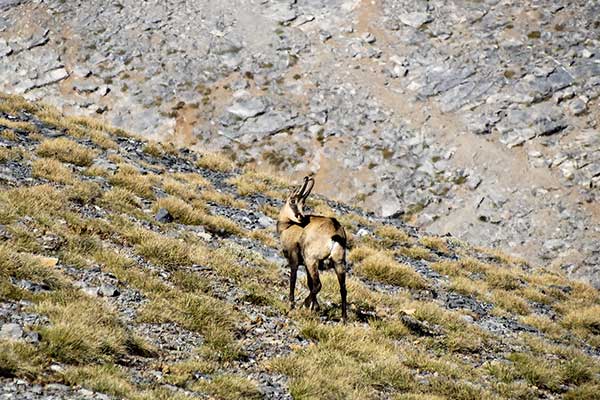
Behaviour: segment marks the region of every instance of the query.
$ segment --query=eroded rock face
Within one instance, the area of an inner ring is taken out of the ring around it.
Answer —
[[[234,152],[238,161],[296,176],[309,172],[317,173],[320,193],[372,209],[381,215],[401,215],[437,233],[449,232],[466,239],[520,253],[536,263],[574,265],[580,276],[593,276],[599,232],[600,139],[598,98],[600,94],[600,55],[596,17],[600,11],[598,4],[545,1],[512,3],[387,0],[377,3],[348,1],[312,2],[275,1],[261,2],[203,1],[148,4],[127,0],[115,4],[92,0],[80,5],[59,1],[36,3],[9,1],[0,3],[0,89],[55,104],[71,114],[103,115],[110,123],[155,138]],[[563,241],[565,246],[543,246],[551,240]]]

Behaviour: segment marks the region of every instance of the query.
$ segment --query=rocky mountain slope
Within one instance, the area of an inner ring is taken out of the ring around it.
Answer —
[[[276,177],[236,167],[223,155],[191,151],[144,140],[91,118],[67,117],[51,107],[30,103],[19,97],[0,95],[0,398],[38,399],[125,398],[139,399],[238,398],[299,399],[500,399],[597,399],[600,392],[600,294],[591,286],[547,269],[531,267],[525,260],[488,248],[473,246],[453,237],[426,236],[395,218],[384,218],[315,196],[309,204],[314,212],[336,216],[352,235],[348,279],[350,313],[348,325],[341,324],[337,280],[332,272],[323,272],[322,311],[317,315],[302,309],[290,312],[286,299],[288,272],[278,251],[273,221],[290,185]],[[307,293],[302,283],[298,299]]]
[[[436,234],[451,233],[475,244],[499,246],[534,263],[554,266],[599,286],[600,245],[598,187],[600,176],[600,134],[597,127],[600,86],[599,6],[597,2],[511,1],[298,0],[156,1],[34,1],[12,0],[0,2],[0,90],[55,104],[70,115],[101,115],[112,124],[164,142],[230,151],[241,165],[256,164],[264,171],[284,171],[297,177],[313,171],[322,183],[315,189],[334,199],[373,210],[380,215],[403,214],[405,219]]]

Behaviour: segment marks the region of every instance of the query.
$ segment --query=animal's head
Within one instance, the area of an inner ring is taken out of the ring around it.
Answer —
[[[314,185],[314,181],[313,177],[305,176],[302,185],[292,190],[288,196],[284,205],[280,213],[280,219],[286,219],[299,224],[303,223],[304,215],[304,208],[305,202]]]

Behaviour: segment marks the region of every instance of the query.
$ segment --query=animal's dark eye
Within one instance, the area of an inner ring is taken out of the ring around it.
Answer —
[[[296,200],[295,199],[291,199],[290,202],[291,204],[295,204]]]

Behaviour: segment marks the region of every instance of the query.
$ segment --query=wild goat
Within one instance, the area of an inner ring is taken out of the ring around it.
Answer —
[[[300,264],[304,264],[307,272],[307,283],[310,292],[304,302],[304,306],[318,311],[320,307],[317,298],[321,285],[319,274],[319,269],[323,269],[328,265],[333,264],[339,283],[342,305],[342,318],[345,323],[347,316],[347,309],[345,276],[346,270],[345,256],[346,250],[346,234],[344,229],[338,221],[334,218],[316,215],[304,215],[304,208],[305,202],[314,185],[314,178],[306,176],[302,185],[291,192],[279,213],[277,225],[277,232],[279,233],[284,255],[288,261],[291,272],[289,300],[293,309],[295,304],[295,288],[298,268]]]

